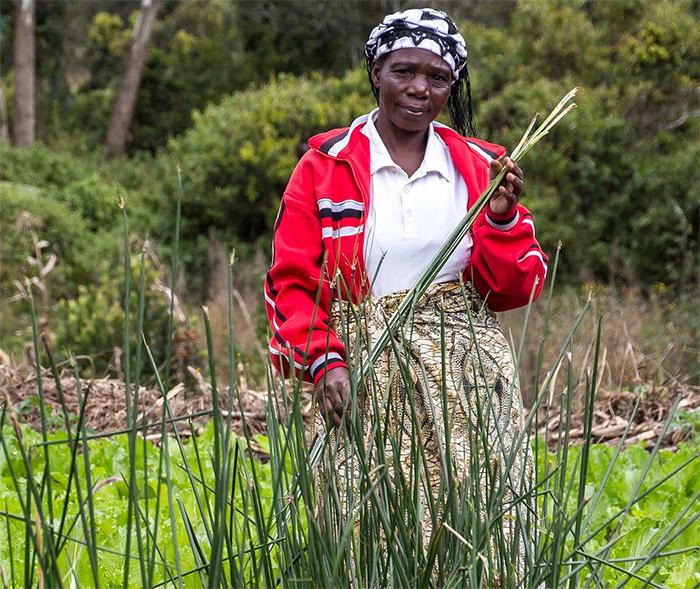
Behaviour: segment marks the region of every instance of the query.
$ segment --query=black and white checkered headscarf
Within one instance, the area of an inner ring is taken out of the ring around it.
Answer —
[[[412,9],[387,15],[378,26],[373,29],[365,46],[365,56],[370,62],[392,51],[408,48],[418,48],[428,50],[441,57],[451,67],[455,81],[467,60],[467,51],[466,44],[455,24],[444,12],[428,8]]]
[[[454,127],[460,134],[476,136],[471,96],[471,86],[467,64],[467,51],[466,44],[453,21],[444,12],[428,8],[412,9],[387,15],[378,26],[373,29],[365,46],[364,52],[369,84],[375,98],[379,103],[379,91],[372,81],[372,69],[376,60],[389,52],[406,48],[419,48],[428,50],[441,57],[451,68],[454,78],[447,105]]]

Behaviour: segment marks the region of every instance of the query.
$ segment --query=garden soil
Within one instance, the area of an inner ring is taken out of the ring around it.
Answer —
[[[679,410],[700,411],[700,387],[673,381],[665,384],[640,386],[638,392],[618,391],[598,391],[593,417],[592,434],[594,441],[616,444],[628,429],[625,445],[641,441],[652,447],[662,433],[670,411],[679,399]],[[84,421],[89,433],[108,435],[119,433],[128,427],[124,381],[116,379],[81,379],[79,388],[72,374],[65,372],[60,375],[60,387],[72,425],[76,424],[80,410],[79,398],[86,399]],[[0,358],[0,406],[11,402],[18,420],[38,430],[41,426],[36,369],[27,363],[16,365]],[[167,395],[172,418],[168,425],[169,432],[175,426],[183,437],[195,435],[212,416],[212,397],[210,388],[200,376],[194,391],[177,384]],[[250,389],[242,381],[240,407],[236,400],[231,414],[233,429],[240,434],[246,426],[251,434],[266,433],[265,419],[268,393]],[[147,437],[157,443],[160,438],[161,424],[164,413],[163,397],[158,389],[140,387],[139,392],[137,424]],[[45,369],[42,373],[42,393],[48,410],[47,417],[48,426],[53,431],[66,430],[56,379]],[[537,431],[553,444],[565,434],[560,429],[559,408],[554,404],[539,408]],[[662,441],[664,447],[672,447],[693,435],[692,424],[673,419]],[[582,410],[573,410],[568,438],[574,443],[584,437],[584,416]],[[302,412],[310,418],[313,401],[312,389],[306,385],[302,390]],[[229,401],[224,393],[219,401],[225,413]]]

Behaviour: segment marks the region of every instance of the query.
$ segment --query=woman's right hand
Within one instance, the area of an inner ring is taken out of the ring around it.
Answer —
[[[350,397],[350,382],[348,369],[344,367],[337,367],[328,371],[317,384],[314,390],[314,395],[319,405],[327,426],[339,427],[344,412],[349,405]]]

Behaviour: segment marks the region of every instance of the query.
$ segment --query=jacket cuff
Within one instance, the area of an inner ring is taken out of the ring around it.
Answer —
[[[486,220],[488,224],[497,229],[502,231],[506,231],[511,229],[517,225],[520,217],[517,202],[510,210],[502,214],[497,214],[491,211],[489,206],[486,207]]]
[[[347,365],[343,357],[338,352],[329,352],[318,357],[312,362],[309,369],[310,375],[315,386],[322,379],[326,372],[334,368],[343,367],[347,368]]]

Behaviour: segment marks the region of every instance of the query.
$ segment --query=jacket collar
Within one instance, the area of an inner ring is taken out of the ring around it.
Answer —
[[[370,146],[368,137],[361,131],[370,115],[366,114],[355,119],[349,127],[329,131],[315,136],[309,139],[309,146],[333,159],[347,161],[351,165],[360,189],[367,199],[370,182]],[[454,163],[466,182],[469,192],[482,184],[481,177],[485,174],[488,179],[488,172],[484,172],[485,168],[481,166],[477,169],[477,159],[483,160],[488,167],[492,159],[506,154],[503,147],[477,139],[464,137],[449,127],[434,121],[432,125],[434,130],[447,145]]]
[[[336,129],[316,135],[309,140],[310,147],[314,148],[323,153],[333,158],[340,159],[353,159],[355,148],[358,147],[358,140],[362,145],[361,137],[363,137],[359,131],[364,125],[368,119],[369,115],[365,114],[355,119],[350,126],[346,128]]]
[[[362,158],[369,156],[369,142],[366,135],[360,132],[368,120],[371,113],[356,118],[349,127],[336,129],[313,136],[309,140],[309,146],[335,159],[341,159],[353,161],[359,163]],[[466,147],[468,143],[473,148],[475,143],[470,139],[463,137],[449,127],[437,122],[432,122],[433,129],[448,146],[453,154],[456,149]],[[489,154],[483,153],[487,157],[495,157],[493,153]]]

